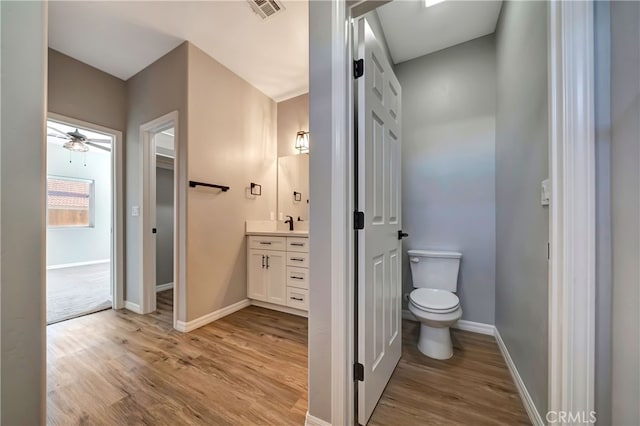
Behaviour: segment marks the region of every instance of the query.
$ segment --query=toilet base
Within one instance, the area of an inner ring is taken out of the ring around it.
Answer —
[[[419,351],[423,354],[431,358],[442,360],[450,359],[453,355],[453,349],[449,327],[431,327],[421,322],[418,346]]]

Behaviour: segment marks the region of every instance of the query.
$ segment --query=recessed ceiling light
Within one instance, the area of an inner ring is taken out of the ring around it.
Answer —
[[[427,8],[436,5],[445,1],[446,0],[425,0],[425,7]]]

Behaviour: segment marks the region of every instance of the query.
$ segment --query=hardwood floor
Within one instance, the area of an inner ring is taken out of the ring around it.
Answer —
[[[172,291],[158,293],[158,311],[145,317],[126,311],[106,311],[47,326],[47,422],[51,425],[91,424],[96,425],[303,425],[307,406],[307,319],[251,306],[188,334],[172,331]],[[447,361],[431,360],[418,352],[416,346],[418,323],[403,321],[403,356],[376,409],[369,424],[391,426],[435,425],[507,425],[530,424],[509,373],[492,337],[454,330],[455,357]]]
[[[430,359],[419,352],[417,346],[419,323],[403,320],[403,348],[402,357],[369,422],[369,426],[394,425],[527,425],[531,424],[494,337],[453,329],[454,355],[450,360],[442,361]]]
[[[188,334],[172,331],[172,291],[159,292],[158,311],[145,317],[125,310],[117,311],[110,310],[52,325],[47,328],[47,422],[52,425],[91,424],[114,425],[136,424],[171,425],[253,425],[257,424],[288,425],[303,425],[307,406],[307,319],[251,306]]]

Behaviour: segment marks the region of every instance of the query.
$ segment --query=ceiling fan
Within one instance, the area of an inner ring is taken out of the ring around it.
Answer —
[[[111,139],[101,139],[89,138],[81,133],[77,129],[74,131],[66,133],[48,125],[48,136],[66,140],[63,147],[71,151],[78,152],[85,152],[89,151],[89,146],[107,151],[111,151],[110,146],[105,146],[100,144],[111,144]]]

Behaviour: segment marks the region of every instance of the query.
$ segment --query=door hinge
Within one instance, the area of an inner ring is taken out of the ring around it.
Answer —
[[[359,363],[355,363],[357,364],[354,364],[354,380],[357,381],[364,381],[364,368],[363,364]]]
[[[360,60],[354,60],[353,63],[353,70],[354,78],[357,79],[364,75],[364,63],[363,59],[358,59]]]
[[[364,212],[359,211],[355,211],[354,214],[354,229],[356,230],[360,230],[364,229]]]

